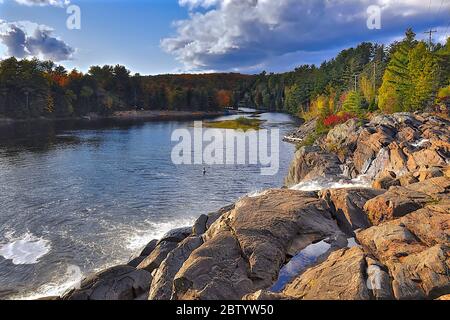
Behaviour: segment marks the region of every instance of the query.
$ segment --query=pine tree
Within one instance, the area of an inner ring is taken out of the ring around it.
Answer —
[[[405,100],[404,111],[412,111],[421,110],[433,103],[435,99],[438,86],[439,72],[437,60],[433,53],[428,50],[424,42],[420,42],[415,48],[410,51],[408,70],[411,83],[411,90],[408,94]]]
[[[403,111],[405,106],[405,101],[408,98],[411,91],[411,81],[408,68],[409,60],[409,51],[413,48],[415,41],[414,39],[415,35],[410,28],[406,33],[406,38],[400,43],[395,45],[395,50],[392,55],[384,75],[383,78],[383,82],[379,92],[379,108],[383,111],[389,113]]]
[[[361,113],[362,111],[362,98],[359,92],[355,91],[350,91],[352,92],[349,92],[342,106],[342,110],[349,113],[357,115]]]

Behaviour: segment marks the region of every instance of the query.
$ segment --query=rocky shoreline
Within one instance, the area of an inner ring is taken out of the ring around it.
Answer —
[[[450,292],[450,121],[433,115],[401,113],[377,116],[368,121],[352,120],[336,127],[312,145],[299,149],[292,163],[284,189],[267,190],[255,196],[245,197],[234,204],[198,218],[194,226],[171,231],[161,239],[152,241],[143,251],[126,265],[114,267],[86,278],[79,287],[53,299],[76,300],[349,300],[374,300],[449,299]],[[352,184],[355,179],[364,180],[365,187],[328,188],[306,191],[302,186],[312,182],[325,185]]]

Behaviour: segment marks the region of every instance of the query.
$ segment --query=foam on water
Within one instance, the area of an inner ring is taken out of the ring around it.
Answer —
[[[13,264],[18,265],[24,265],[35,264],[39,262],[39,259],[46,255],[51,250],[51,246],[49,241],[41,238],[35,237],[32,233],[27,233],[21,237],[16,239],[12,239],[9,243],[5,244],[0,247],[0,256],[2,256],[8,260],[12,260]]]
[[[36,290],[29,293],[25,293],[23,294],[10,297],[11,300],[35,300],[40,298],[57,296],[61,296],[69,290],[75,288],[79,288],[84,277],[83,273],[79,267],[74,265],[69,265],[65,273],[55,278],[50,282],[40,287]]]
[[[416,148],[422,147],[423,146],[427,143],[431,141],[428,139],[420,139],[422,140],[418,140],[410,145]]]
[[[168,232],[174,229],[180,228],[188,226],[193,225],[195,221],[195,218],[187,218],[183,219],[179,219],[174,221],[162,222],[157,222],[147,221],[145,227],[135,228],[130,232],[126,234],[129,234],[125,240],[126,246],[131,252],[136,252],[142,249],[150,242],[155,239],[160,239]]]
[[[338,181],[326,180],[319,180],[305,181],[298,184],[290,188],[293,190],[304,191],[319,191],[323,189],[329,189],[352,188],[366,188],[371,186],[367,181],[363,175],[359,177],[352,180],[342,180]]]
[[[256,190],[258,191],[254,191],[249,193],[244,197],[255,198],[261,196],[267,193],[269,191],[267,190]]]

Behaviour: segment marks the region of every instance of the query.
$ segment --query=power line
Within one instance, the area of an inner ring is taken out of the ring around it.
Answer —
[[[429,34],[429,44],[430,50],[433,42],[433,33],[437,33],[439,31],[431,29],[430,30],[423,33],[428,34]]]

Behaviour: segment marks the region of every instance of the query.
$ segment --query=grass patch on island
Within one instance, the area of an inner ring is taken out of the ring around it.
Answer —
[[[250,130],[260,130],[262,124],[266,121],[264,121],[257,119],[251,119],[243,117],[233,120],[208,122],[204,123],[204,126],[208,128],[226,129],[239,130],[247,131]]]

